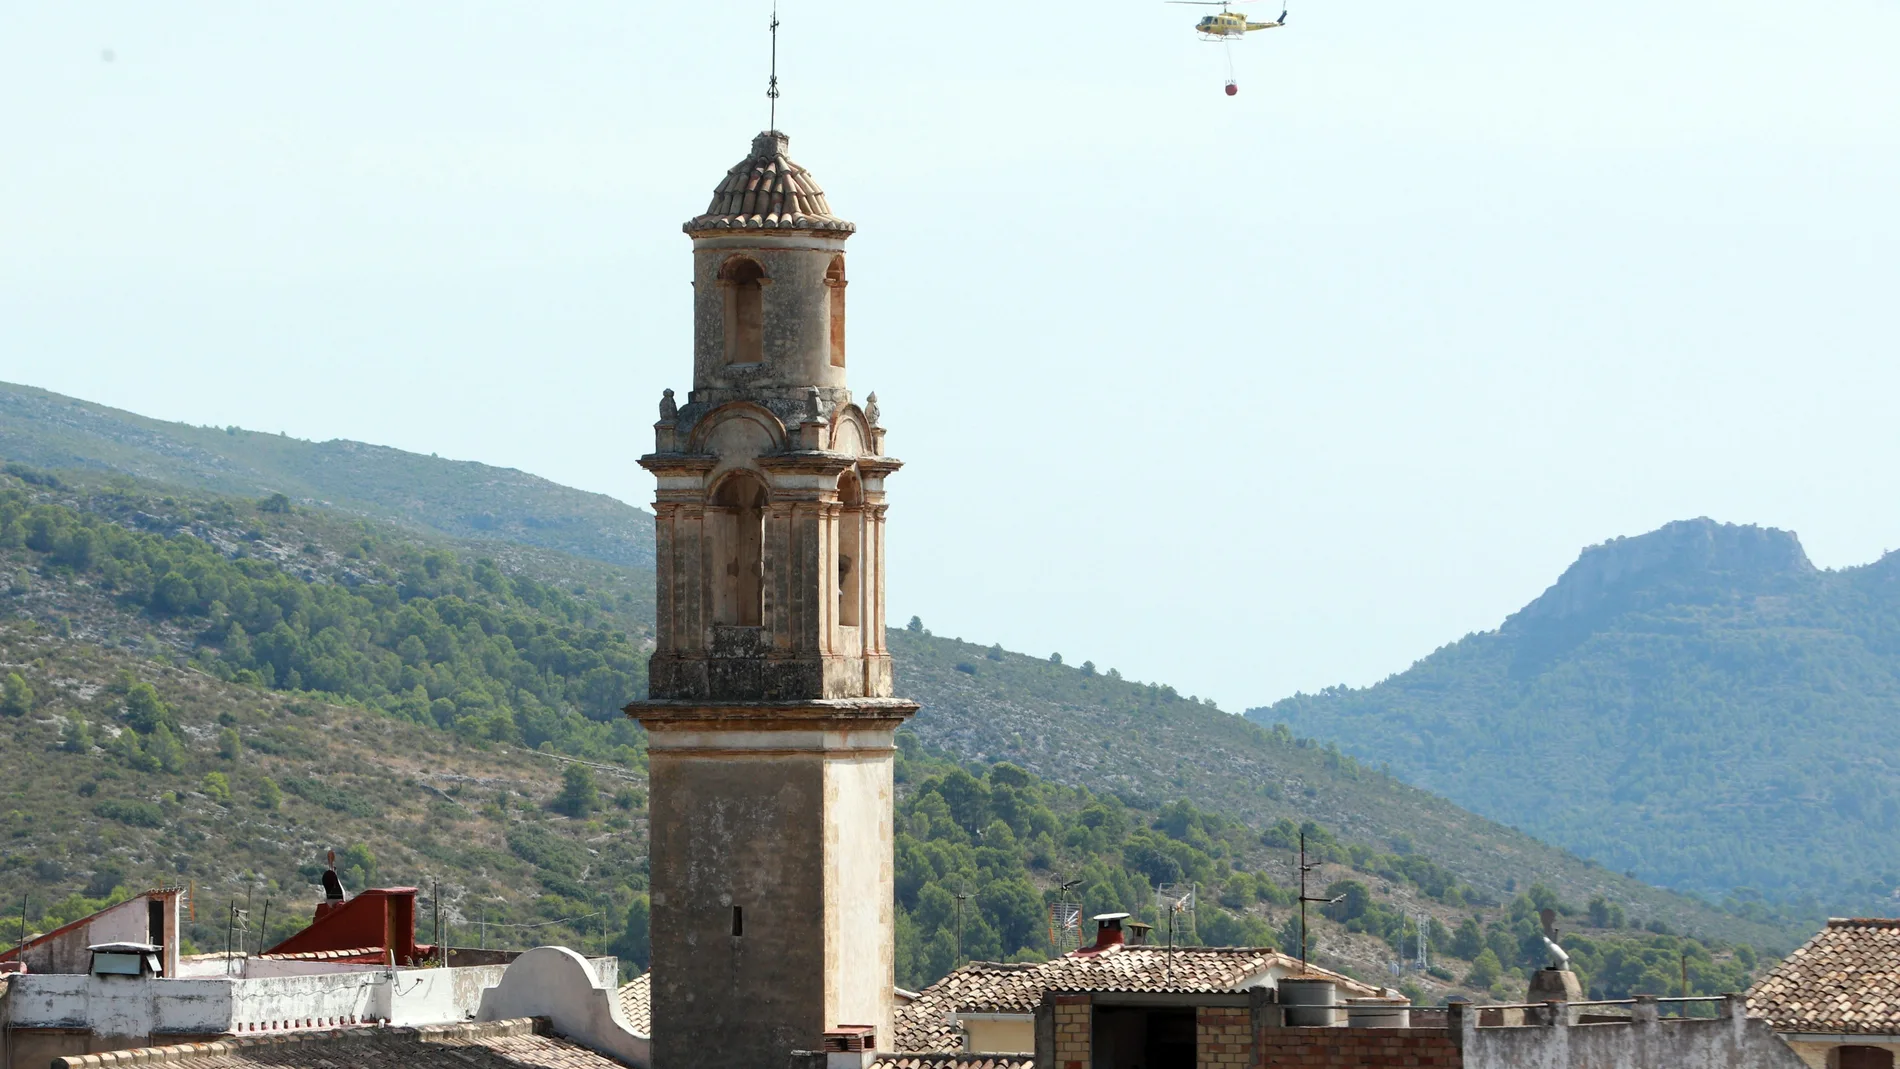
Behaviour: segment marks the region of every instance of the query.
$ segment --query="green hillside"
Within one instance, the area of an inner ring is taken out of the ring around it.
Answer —
[[[541,547],[621,565],[650,566],[653,560],[652,516],[607,496],[575,490],[520,471],[424,456],[342,439],[319,443],[237,428],[207,428],[160,421],[30,387],[0,382],[0,456],[46,469],[115,472],[182,487],[250,497],[282,493],[299,502],[391,521],[456,539]]]
[[[403,539],[401,530],[284,503],[165,492],[119,476],[92,487],[12,462],[0,476],[0,567],[9,617],[0,623],[0,753],[7,769],[0,894],[21,898],[33,928],[51,928],[141,886],[175,881],[195,886],[204,911],[189,935],[197,947],[217,947],[222,903],[241,898],[273,903],[275,922],[248,943],[280,938],[305,918],[320,856],[336,849],[349,884],[414,883],[439,896],[451,928],[499,946],[557,938],[646,960],[645,737],[615,706],[642,684],[635,595],[561,585]],[[1538,955],[1530,909],[1552,903],[1594,931],[1577,945],[1594,984],[1611,996],[1650,982],[1648,965],[1689,954],[1699,991],[1737,987],[1757,959],[1755,948],[1675,936],[1657,916],[1684,906],[1652,891],[1569,900],[1537,884],[1505,902],[1404,837],[1383,849],[1288,815],[1259,827],[1180,798],[1206,784],[1119,775],[1112,762],[1065,785],[980,753],[967,760],[926,740],[948,719],[928,714],[901,736],[897,845],[898,966],[903,982],[923,986],[967,957],[1022,960],[1052,953],[1047,907],[1066,881],[1085,910],[1123,909],[1153,919],[1158,884],[1194,884],[1201,906],[1172,934],[1183,943],[1299,944],[1291,847],[1306,832],[1327,894],[1346,897],[1307,933],[1315,960],[1373,979],[1424,935],[1441,967],[1408,980],[1424,999],[1459,991],[1515,999]],[[1203,714],[1251,739],[1266,733],[1170,693],[1000,652],[945,669],[952,683],[986,677],[1045,702],[1091,692],[1115,714],[1192,727]],[[1311,804],[1286,809],[1359,819],[1302,785],[1363,778],[1351,761],[1284,737],[1279,774]],[[920,630],[899,636],[919,691],[932,689],[933,654],[961,650]],[[1019,757],[1036,765],[1049,753],[1018,745]]]
[[[1302,694],[1248,714],[1256,722],[1341,740],[1342,748],[1474,810],[1658,884],[1723,896],[1743,913],[1772,914],[1757,898],[1892,914],[1900,871],[1900,555],[1863,567],[1824,572],[1813,567],[1790,532],[1713,523],[1705,518],[1590,548],[1546,593],[1491,632],[1470,635],[1372,688]]]
[[[606,761],[628,745],[606,713],[604,692],[587,697],[586,672],[605,667],[636,689],[652,621],[650,570],[496,537],[472,542],[409,515],[380,523],[362,509],[279,501],[257,490],[233,498],[114,473],[172,469],[131,444],[108,464],[97,455],[56,475],[62,485],[19,484],[37,508],[55,505],[136,536],[201,544],[138,551],[150,591],[133,567],[125,591],[93,561],[82,569],[60,559],[62,535],[51,531],[14,571],[12,611],[79,639],[184,660],[213,677],[251,686],[334,686],[336,695],[490,744],[532,744]],[[1475,900],[1504,902],[1538,881],[1573,903],[1601,896],[1631,919],[1763,946],[1789,946],[1805,934],[1806,917],[1751,920],[1664,893],[1472,814],[1313,741],[1258,727],[1166,688],[911,631],[893,634],[901,691],[924,702],[913,728],[921,740],[979,768],[1007,759],[1056,784],[1085,787],[1135,806],[1156,807],[1181,798],[1262,831],[1284,819],[1319,822],[1366,852],[1430,856],[1473,888]],[[233,573],[270,564],[314,586],[310,598],[348,625],[327,632],[309,616],[288,642],[254,597],[276,580],[243,577],[259,617],[215,592]],[[604,659],[577,673],[518,642],[521,622],[536,615]],[[44,394],[47,404],[13,423],[15,438],[70,436],[59,406],[90,408]],[[207,430],[193,471],[215,473],[240,464],[221,449],[246,437]],[[556,516],[568,491],[535,480],[522,490],[524,510]],[[470,466],[424,457],[405,457],[429,484],[452,485]],[[398,602],[419,593],[436,618],[415,630],[422,606],[398,606],[375,587],[395,586]],[[457,635],[445,661],[430,644],[430,627]],[[180,582],[161,594],[162,564],[179,573]],[[494,626],[513,648],[490,658]],[[200,566],[214,573],[206,585],[187,573]]]

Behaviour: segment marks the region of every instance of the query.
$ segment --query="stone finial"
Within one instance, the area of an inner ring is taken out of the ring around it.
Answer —
[[[868,394],[865,415],[867,424],[872,427],[877,427],[879,423],[880,412],[875,391]]]
[[[829,417],[819,390],[816,386],[807,388],[807,397],[809,409],[807,418],[809,422],[819,423],[828,422]]]
[[[664,390],[659,409],[661,420],[665,422],[673,422],[677,419],[678,408],[675,398],[674,390],[669,388]]]

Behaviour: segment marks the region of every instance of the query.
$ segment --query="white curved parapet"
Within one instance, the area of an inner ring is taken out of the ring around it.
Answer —
[[[483,991],[476,1021],[486,1022],[538,1016],[549,1020],[555,1033],[574,1043],[642,1069],[651,1065],[651,1039],[635,1032],[622,1014],[613,986],[602,984],[592,964],[570,949],[550,946],[531,949],[507,966],[498,985]]]

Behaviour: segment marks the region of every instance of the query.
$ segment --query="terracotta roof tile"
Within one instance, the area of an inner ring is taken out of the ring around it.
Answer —
[[[1298,973],[1299,961],[1267,948],[1176,947],[1171,953],[1163,946],[1120,946],[1103,950],[1074,952],[1044,963],[1013,964],[970,962],[946,976],[897,1010],[894,1037],[900,1051],[958,1051],[963,1037],[952,1016],[958,1012],[1032,1013],[1045,992],[1236,993],[1270,972],[1283,976]],[[1308,967],[1309,974],[1335,981],[1350,995],[1377,995],[1380,989],[1325,970]]]
[[[1900,1034],[1900,919],[1832,919],[1823,930],[1755,983],[1747,994],[1747,1013],[1768,1020],[1777,1031],[1860,1034]]]
[[[651,1037],[651,972],[638,976],[618,989],[617,996],[621,1010],[629,1025],[639,1035]]]
[[[775,130],[758,134],[748,157],[732,168],[717,188],[706,212],[683,225],[687,233],[730,230],[805,230],[847,235],[855,230],[854,225],[832,214],[823,192],[812,175],[785,155],[789,139]]]
[[[990,998],[994,992],[1014,989],[1026,975],[1040,968],[1038,963],[1012,964],[972,961],[960,967],[920,992],[909,1003],[896,1008],[894,1028],[896,1049],[909,1052],[954,1052],[961,1050],[962,1032],[951,1016],[972,998]],[[1040,999],[1039,987],[1034,998]]]
[[[872,1069],[1033,1069],[1033,1058],[1026,1055],[937,1053],[886,1055],[872,1063]]]
[[[398,1028],[371,1027],[255,1038],[242,1038],[53,1059],[54,1069],[89,1069],[120,1064],[201,1069],[327,1069],[348,1066],[354,1069],[621,1069],[623,1064],[549,1034],[545,1021],[522,1019],[485,1024]]]

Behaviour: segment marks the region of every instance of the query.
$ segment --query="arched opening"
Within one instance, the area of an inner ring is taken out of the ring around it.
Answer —
[[[713,574],[713,622],[717,624],[756,627],[762,625],[763,525],[767,494],[764,482],[747,472],[735,472],[719,483],[707,511]]]
[[[844,259],[841,254],[834,257],[825,275],[825,284],[828,289],[828,317],[830,362],[833,367],[845,367],[845,290],[847,283],[845,276]]]
[[[1894,1069],[1895,1061],[1893,1052],[1888,1049],[1864,1046],[1841,1046],[1830,1051],[1827,1060],[1828,1069]]]
[[[859,627],[863,616],[864,584],[863,551],[866,544],[862,487],[856,475],[847,471],[840,479],[839,489],[842,506],[839,517],[838,546],[838,621],[841,626]]]
[[[725,262],[720,269],[719,281],[724,293],[724,326],[726,364],[755,364],[763,361],[763,287],[767,280],[763,268],[754,260],[741,256],[735,256]]]

